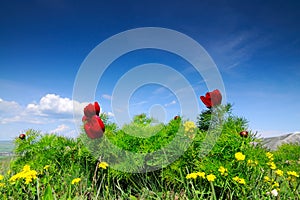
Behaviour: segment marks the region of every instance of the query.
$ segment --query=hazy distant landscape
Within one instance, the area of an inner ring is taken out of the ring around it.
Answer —
[[[13,151],[14,145],[13,141],[0,141],[0,160],[3,157],[11,155],[11,154]]]

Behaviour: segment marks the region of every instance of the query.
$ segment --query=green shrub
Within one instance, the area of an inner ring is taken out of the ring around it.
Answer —
[[[135,117],[132,122],[119,128],[116,124],[109,122],[105,114],[101,116],[106,125],[104,138],[90,140],[83,131],[79,138],[72,139],[50,134],[42,134],[38,131],[30,130],[26,131],[26,140],[16,139],[15,156],[11,163],[9,172],[0,177],[0,199],[7,199],[209,199],[274,199],[277,191],[281,199],[300,199],[299,188],[300,183],[299,172],[299,145],[286,144],[281,146],[277,151],[268,152],[258,144],[254,147],[253,143],[258,141],[257,135],[249,130],[249,137],[242,137],[238,134],[243,130],[247,130],[247,121],[243,118],[235,116],[231,113],[231,104],[204,111],[199,116],[196,129],[193,123],[180,118],[175,119],[166,124],[158,123],[142,114]],[[155,156],[154,152],[160,152],[161,148],[166,151],[161,154],[166,156]],[[122,168],[144,173],[132,173],[120,170]],[[178,157],[174,156],[178,152],[183,154]],[[147,157],[142,157],[143,152]],[[168,146],[171,142],[174,146]],[[153,171],[155,167],[159,168]]]

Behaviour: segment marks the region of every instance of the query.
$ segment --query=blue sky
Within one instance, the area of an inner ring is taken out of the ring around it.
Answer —
[[[300,11],[300,1],[294,1],[160,1],[80,1],[58,0],[39,0],[17,1],[0,1],[0,119],[0,139],[12,139],[24,130],[32,128],[46,132],[56,132],[63,135],[76,136],[75,125],[73,121],[73,104],[72,97],[74,81],[81,65],[89,53],[101,42],[116,34],[130,29],[144,27],[159,27],[171,29],[182,33],[192,38],[202,45],[217,65],[225,86],[227,102],[234,103],[233,112],[237,115],[245,117],[249,122],[249,129],[263,136],[271,136],[300,131],[300,88]],[[138,65],[149,63],[161,63],[172,67],[184,75],[192,86],[197,96],[203,95],[208,91],[205,82],[186,61],[171,53],[150,49],[145,49],[126,54],[117,59],[107,70],[100,81],[95,94],[95,100],[100,102],[103,112],[109,113],[113,119],[114,115],[111,105],[113,88],[122,75]],[[130,116],[142,112],[150,113],[156,110],[163,121],[180,112],[180,102],[168,88],[153,84],[149,84],[136,90],[129,100]],[[75,102],[81,109],[86,102]],[[201,110],[205,108],[198,98],[198,103]],[[80,109],[75,112],[81,113]]]

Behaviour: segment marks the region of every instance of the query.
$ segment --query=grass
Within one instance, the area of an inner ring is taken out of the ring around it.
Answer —
[[[240,131],[247,129],[247,124],[244,119],[232,115],[229,109],[220,109],[223,114],[219,115],[217,121],[222,123],[222,131],[212,149],[207,154],[203,155],[203,147],[211,140],[206,140],[214,130],[206,130],[207,126],[197,127],[192,123],[179,118],[172,120],[167,124],[152,124],[152,120],[143,115],[136,116],[131,123],[121,128],[105,119],[106,129],[105,136],[98,140],[90,140],[83,132],[78,138],[72,139],[50,134],[43,134],[34,130],[27,130],[25,141],[16,137],[14,151],[16,155],[12,160],[7,160],[1,165],[0,199],[146,199],[300,199],[299,188],[300,182],[299,173],[299,145],[285,144],[275,151],[270,152],[259,145],[253,147],[252,142],[257,141],[256,135],[250,132],[247,138],[239,136]],[[175,139],[179,141],[169,148],[161,155],[156,155],[152,153],[165,147]],[[199,125],[208,123],[200,120],[212,120],[212,118],[199,116]],[[182,151],[182,155],[171,161],[171,156]],[[136,173],[124,172],[119,169],[135,170]],[[115,148],[111,148],[111,144],[127,151],[119,151]],[[136,137],[140,130],[144,137]],[[142,157],[138,154],[150,155],[153,157]],[[169,159],[170,163],[163,163]],[[205,111],[204,115],[211,114]],[[189,145],[183,145],[184,141]]]

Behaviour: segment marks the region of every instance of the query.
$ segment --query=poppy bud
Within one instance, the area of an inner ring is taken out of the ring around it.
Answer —
[[[239,133],[241,137],[246,137],[244,138],[248,137],[248,131],[242,130],[244,131],[242,131]]]
[[[22,133],[22,134],[19,135],[19,138],[23,140],[26,138],[26,135]]]
[[[176,120],[180,119],[180,116],[176,116],[175,115],[174,120]]]

